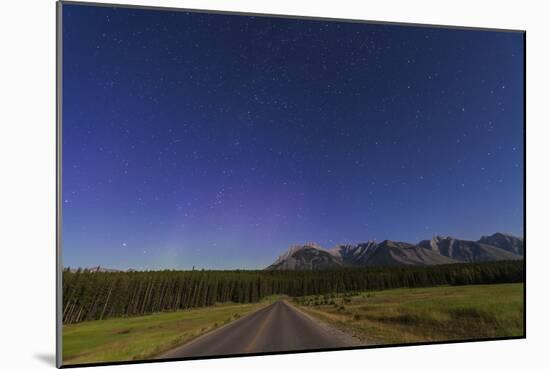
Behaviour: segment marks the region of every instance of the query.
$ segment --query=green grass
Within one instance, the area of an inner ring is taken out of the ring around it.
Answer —
[[[133,360],[151,358],[171,348],[185,343],[196,337],[258,309],[275,300],[279,296],[274,296],[254,304],[239,304],[227,303],[205,308],[155,314],[137,317],[112,319],[97,321],[92,321],[63,326],[63,364],[79,364],[97,362]]]
[[[299,297],[294,299],[295,305],[311,315],[338,327],[362,340],[367,344],[385,344],[518,336],[523,335],[523,284],[499,284],[491,285],[449,286],[424,288],[396,289],[383,291]],[[207,332],[254,311],[284,296],[272,296],[254,304],[221,304],[211,307],[133,317],[84,322],[63,327],[63,364],[79,364],[110,361],[109,362],[152,358],[171,348],[181,345]]]
[[[449,286],[425,288],[401,289],[350,294],[311,296],[294,299],[296,305],[306,312],[356,336],[367,344],[387,344],[502,337],[523,336],[523,284],[499,284],[493,285]]]

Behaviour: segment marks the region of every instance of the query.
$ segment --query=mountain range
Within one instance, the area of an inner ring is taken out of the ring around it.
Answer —
[[[330,249],[325,249],[315,243],[292,246],[272,264],[265,269],[272,270],[314,270],[347,267],[358,267],[404,265],[432,265],[468,262],[475,262],[522,259],[524,255],[524,239],[512,235],[503,233],[496,233],[489,236],[483,236],[477,241],[462,240],[450,237],[435,236],[430,240],[424,240],[416,244],[386,240],[379,242],[371,241],[354,245],[339,245]]]

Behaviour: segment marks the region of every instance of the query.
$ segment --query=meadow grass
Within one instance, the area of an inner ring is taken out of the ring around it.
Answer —
[[[519,336],[523,336],[523,284],[448,286],[334,294],[317,295],[294,298],[293,303],[307,313],[359,338],[366,344],[392,344]],[[271,296],[258,303],[246,304],[224,303],[210,307],[154,314],[136,317],[118,318],[67,325],[63,326],[63,364],[77,364],[149,359],[254,311],[286,296]]]
[[[63,326],[63,364],[78,364],[98,362],[135,360],[152,358],[172,347],[176,347],[229,322],[263,307],[274,301],[278,297],[274,296],[263,300],[259,303],[245,304],[225,303],[216,305],[211,307],[153,314],[144,316],[91,321],[68,325]]]
[[[402,289],[346,294],[311,296],[294,299],[295,304],[307,313],[336,326],[360,339],[367,344],[387,344],[408,343],[520,336],[524,335],[523,306],[523,283],[511,284],[454,286]]]

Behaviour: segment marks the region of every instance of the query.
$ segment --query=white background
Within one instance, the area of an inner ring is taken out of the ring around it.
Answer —
[[[550,105],[549,86],[549,27],[546,23],[549,13],[544,8],[545,1],[417,0],[338,1],[263,0],[139,1],[135,4],[375,20],[469,26],[527,29],[527,142],[527,195],[527,261],[527,336],[525,340],[334,352],[328,353],[272,356],[142,365],[138,368],[230,368],[246,369],[293,367],[332,368],[344,365],[359,367],[455,368],[476,367],[518,368],[524,365],[542,367],[550,361],[545,353],[550,309],[548,295],[549,247],[548,227],[549,151],[549,121],[547,109]],[[55,4],[53,0],[13,1],[2,2],[0,29],[1,98],[0,103],[0,274],[0,366],[6,368],[37,368],[54,366],[55,338],[54,302],[55,290],[55,171]]]

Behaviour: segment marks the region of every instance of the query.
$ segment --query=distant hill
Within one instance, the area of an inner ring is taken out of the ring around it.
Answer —
[[[523,239],[505,233],[495,233],[494,235],[481,237],[480,241],[470,241],[447,237],[436,236],[430,240],[421,241],[416,245],[408,243],[388,240],[379,243],[372,241],[355,245],[339,245],[330,249],[325,249],[314,243],[303,245],[292,246],[266,269],[271,270],[312,270],[351,267],[385,266],[396,265],[431,265],[448,264],[464,262],[475,262],[522,259],[524,252]]]
[[[123,270],[109,268],[105,268],[101,266],[98,265],[98,266],[82,268],[67,268],[63,269],[66,271],[73,272],[81,271],[79,272],[100,273],[114,273],[123,272]],[[134,271],[134,269],[127,269],[126,272]]]

